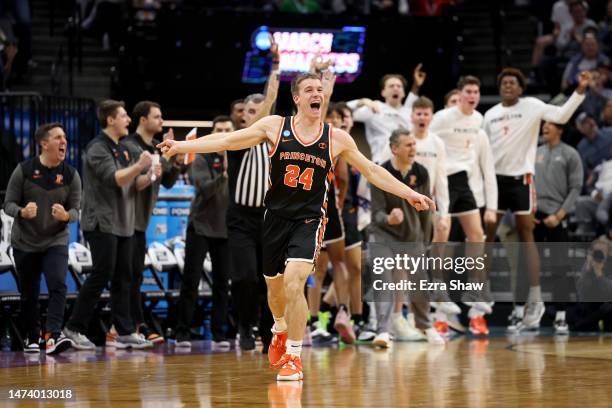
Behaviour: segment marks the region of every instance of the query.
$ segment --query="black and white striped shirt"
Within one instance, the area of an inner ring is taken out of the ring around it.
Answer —
[[[235,204],[248,207],[260,208],[264,208],[264,200],[268,187],[269,162],[268,158],[269,146],[265,142],[251,148],[238,151],[228,151],[228,172],[230,200]]]

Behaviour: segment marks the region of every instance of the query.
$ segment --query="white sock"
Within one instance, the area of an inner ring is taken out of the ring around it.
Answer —
[[[442,312],[436,311],[434,315],[436,321],[447,322],[448,320],[446,313]]]
[[[557,311],[556,314],[555,320],[565,320],[566,316],[566,312],[564,311]]]
[[[540,302],[542,301],[541,292],[541,287],[539,286],[534,286],[529,288],[528,301],[529,303],[534,302]]]
[[[515,305],[515,313],[517,317],[517,318],[522,319],[524,316],[524,312],[525,306],[523,305]]]
[[[274,323],[273,330],[276,332],[282,332],[287,331],[287,325],[283,315],[283,317],[278,318],[274,317],[275,325]]]
[[[302,341],[287,340],[286,344],[287,350],[287,354],[293,355],[299,357],[300,357],[302,348]]]
[[[483,316],[484,314],[484,313],[478,310],[473,307],[471,307],[468,312],[468,316],[471,320],[472,319],[476,317]]]

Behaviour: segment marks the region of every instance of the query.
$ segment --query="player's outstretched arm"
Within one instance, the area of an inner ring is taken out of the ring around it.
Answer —
[[[224,151],[229,150],[239,150],[251,147],[269,139],[271,140],[279,129],[282,119],[280,116],[266,116],[247,128],[227,133],[217,133],[187,141],[179,141],[168,139],[157,145],[162,151],[165,154],[169,157],[182,153],[207,153]]]
[[[348,133],[338,129],[333,129],[332,152],[340,156],[364,175],[368,181],[380,189],[388,192],[406,200],[418,211],[426,210],[430,209],[435,211],[435,203],[428,197],[416,192],[398,180],[382,167],[367,159],[358,149],[354,141]]]
[[[557,106],[549,104],[545,105],[545,109],[543,113],[543,120],[550,121],[556,123],[563,124],[567,123],[572,116],[585,99],[585,93],[588,87],[593,85],[592,74],[588,71],[582,71],[578,77],[578,85],[575,91],[565,103],[561,106]]]

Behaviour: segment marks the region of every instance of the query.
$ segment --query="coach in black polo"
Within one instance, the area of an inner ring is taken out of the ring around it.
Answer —
[[[116,333],[111,330],[107,335],[106,346],[121,348],[140,348],[151,347],[152,343],[139,337],[136,333],[135,327],[130,311],[130,288],[132,277],[132,239],[135,227],[135,193],[150,185],[151,175],[142,173],[151,168],[152,160],[151,154],[145,151],[138,158],[132,157],[127,149],[119,144],[119,140],[128,135],[130,119],[125,110],[123,102],[108,100],[101,102],[98,108],[98,118],[102,131],[86,147],[83,168],[84,183],[83,206],[81,217],[81,227],[92,252],[93,268],[80,290],[71,316],[64,330],[64,334],[71,340],[74,347],[78,349],[95,349],[94,345],[85,335],[101,294],[109,280],[111,281],[110,300],[112,320]]]
[[[43,124],[36,130],[35,137],[40,150],[40,155],[19,164],[14,171],[9,181],[3,210],[15,219],[11,234],[11,241],[21,292],[21,308],[20,319],[24,327],[25,335],[24,352],[40,352],[40,342],[39,299],[41,276],[44,272],[49,293],[48,310],[45,328],[45,348],[47,354],[58,353],[69,347],[70,342],[61,332],[65,310],[69,231],[67,225],[78,219],[81,195],[81,180],[76,170],[65,162],[67,143],[65,132],[60,123]]]

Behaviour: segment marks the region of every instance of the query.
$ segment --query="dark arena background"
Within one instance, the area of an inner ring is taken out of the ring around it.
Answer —
[[[150,407],[219,406],[324,407],[519,407],[612,406],[612,71],[612,0],[0,0],[0,406]],[[399,255],[424,261],[443,257],[452,267],[402,268]],[[411,291],[409,279],[432,283]],[[466,259],[479,265],[472,273]]]

